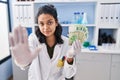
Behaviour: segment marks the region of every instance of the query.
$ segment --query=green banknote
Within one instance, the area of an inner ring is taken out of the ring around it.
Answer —
[[[73,24],[75,25],[70,25],[69,28],[69,45],[73,45],[71,44],[76,40],[78,40],[82,43],[87,40],[88,36],[88,29],[85,25],[79,24]]]

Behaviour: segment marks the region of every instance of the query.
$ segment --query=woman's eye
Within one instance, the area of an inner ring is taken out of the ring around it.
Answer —
[[[53,22],[48,22],[48,25],[52,25]]]
[[[43,23],[39,23],[39,26],[43,26],[44,24]]]

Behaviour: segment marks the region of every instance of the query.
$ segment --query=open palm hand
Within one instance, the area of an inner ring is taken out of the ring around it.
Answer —
[[[11,48],[12,56],[15,60],[15,62],[18,66],[23,67],[24,67],[30,64],[32,61],[38,54],[41,48],[42,47],[38,47],[33,51],[30,50],[28,44],[28,37],[26,29],[20,26],[18,28],[17,26],[11,34],[10,33],[9,39]]]

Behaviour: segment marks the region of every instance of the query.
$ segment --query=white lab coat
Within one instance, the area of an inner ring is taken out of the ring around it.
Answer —
[[[47,51],[46,45],[43,43],[44,44],[40,44],[35,34],[31,34],[29,37],[29,45],[31,50],[34,50],[39,44],[43,46],[40,52],[39,51],[39,55],[32,61],[32,63],[29,68],[28,75],[28,80],[65,80],[65,76],[66,78],[70,78],[74,76],[76,72],[75,58],[73,64],[71,65],[68,64],[66,60],[65,59],[64,66],[62,67],[57,67],[58,60],[62,58],[62,57],[67,55],[68,47],[68,38],[67,38],[63,36],[62,37],[63,41],[64,39],[64,44],[58,44],[55,46],[53,55],[52,59],[50,59]]]

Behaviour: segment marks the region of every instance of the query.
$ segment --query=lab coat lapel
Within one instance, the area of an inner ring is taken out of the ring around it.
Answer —
[[[58,57],[60,56],[62,48],[62,44],[57,44],[54,49],[53,58],[50,60],[53,61]]]

